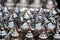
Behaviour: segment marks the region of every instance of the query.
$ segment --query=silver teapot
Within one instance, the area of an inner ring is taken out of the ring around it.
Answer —
[[[27,31],[29,32],[24,36],[26,37],[25,40],[34,40],[33,35],[31,31]]]
[[[47,34],[43,31],[39,36],[40,39],[47,39],[48,38]]]
[[[53,37],[55,38],[53,39],[58,39],[56,40],[60,39],[60,35],[58,29]]]
[[[2,37],[2,39],[0,40],[5,40],[4,37],[5,37],[7,33],[4,29],[5,28],[1,27],[0,32],[0,37]]]
[[[19,32],[18,34],[16,27],[11,34],[11,40],[19,40]]]

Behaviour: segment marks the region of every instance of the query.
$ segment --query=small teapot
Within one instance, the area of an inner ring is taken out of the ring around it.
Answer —
[[[58,29],[53,37],[54,37],[54,40],[59,40],[60,38],[59,30]]]
[[[0,40],[2,37],[2,40],[6,40],[3,38],[5,37],[7,33],[4,29],[5,28],[1,27],[0,32]]]
[[[25,40],[34,40],[33,35],[31,31],[27,31],[29,32],[24,36],[26,37]]]
[[[39,36],[40,40],[46,40],[48,38],[46,32],[44,30]]]
[[[11,40],[19,40],[19,33],[18,33],[16,28],[15,28],[11,35]]]

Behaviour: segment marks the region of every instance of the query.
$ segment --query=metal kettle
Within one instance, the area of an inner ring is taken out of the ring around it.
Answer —
[[[24,36],[26,37],[25,40],[34,40],[34,39],[33,35],[31,31],[27,31],[29,32]]]
[[[16,27],[11,34],[11,40],[19,40],[19,32],[18,34]]]

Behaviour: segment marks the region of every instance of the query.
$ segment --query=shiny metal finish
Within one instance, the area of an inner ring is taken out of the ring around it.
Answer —
[[[7,0],[5,1],[7,2],[3,2],[6,0],[1,1],[1,0],[0,1],[1,2],[0,5],[0,40],[60,40],[60,16],[58,15],[59,11],[59,9],[57,9],[55,2],[52,2],[55,0],[33,0],[33,3],[32,4],[28,4],[28,1],[30,1],[30,0],[26,1],[28,0],[20,0],[18,1],[20,2],[15,2],[19,0]]]

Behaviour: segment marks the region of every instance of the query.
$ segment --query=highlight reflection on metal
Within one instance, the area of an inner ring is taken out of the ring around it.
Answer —
[[[28,1],[26,0],[20,0],[18,4],[18,1],[16,4],[15,2],[16,0],[15,1],[11,0],[6,0],[8,1],[3,3],[5,4],[0,3],[0,40],[2,37],[2,40],[6,40],[4,39],[11,40],[36,40],[34,39],[38,40],[42,39],[41,40],[43,39],[44,40],[50,40],[48,39],[53,40],[53,39],[56,40],[56,39],[59,40],[60,38],[60,16],[58,15],[59,11],[60,10],[56,8],[57,5],[53,3],[56,3],[51,0],[46,0],[48,1],[44,0],[45,1],[41,0],[34,0],[32,4],[28,4]],[[53,37],[55,38],[50,38]],[[2,2],[1,0],[0,2]]]

